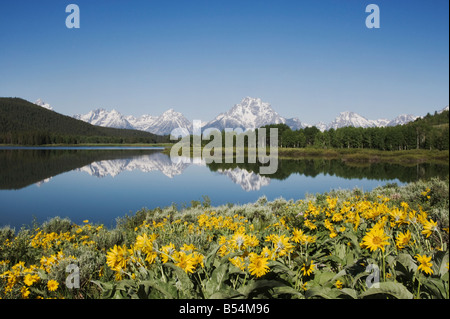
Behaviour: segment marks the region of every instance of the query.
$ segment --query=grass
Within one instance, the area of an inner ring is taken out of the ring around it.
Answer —
[[[315,159],[319,158],[330,159],[338,159],[350,163],[375,163],[384,162],[396,164],[415,164],[424,162],[445,165],[449,165],[449,150],[417,150],[385,151],[366,149],[331,149],[309,148],[278,148],[278,157],[281,159]],[[167,146],[164,152],[170,154],[171,147]],[[248,148],[242,149],[247,155]],[[234,157],[236,154],[236,147],[233,150]],[[191,147],[190,155],[193,156],[193,150]],[[221,151],[224,156],[225,152],[223,148]],[[266,153],[269,154],[269,149]]]
[[[423,163],[424,162],[444,164],[449,165],[449,151],[427,150],[413,150],[391,151],[384,151],[364,149],[310,149],[306,148],[302,149],[286,148],[279,148],[279,154],[280,158],[310,158],[321,157],[333,159],[340,159],[347,162],[367,162],[371,163],[380,162],[385,162],[401,164]]]

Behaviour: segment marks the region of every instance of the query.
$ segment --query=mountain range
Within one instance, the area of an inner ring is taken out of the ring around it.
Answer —
[[[255,129],[270,124],[285,124],[294,130],[314,126],[323,131],[333,128],[335,129],[350,126],[367,128],[368,127],[381,127],[402,125],[415,120],[420,117],[410,114],[401,114],[391,120],[383,118],[372,120],[366,118],[354,112],[348,111],[342,112],[330,123],[319,122],[313,125],[304,123],[298,118],[285,118],[275,111],[269,103],[264,102],[259,98],[245,97],[240,103],[236,104],[228,111],[220,114],[210,121],[202,123],[202,130],[214,128],[221,130],[229,128]],[[88,112],[87,114],[77,114],[72,117],[94,125],[107,127],[133,129],[144,131],[159,135],[169,135],[173,129],[179,128],[192,133],[192,123],[181,113],[171,109],[158,116],[151,115],[147,114],[137,117],[130,115],[124,115],[116,110],[108,111],[102,108]],[[34,103],[49,108],[50,106],[39,100]],[[443,112],[447,107],[438,112]]]

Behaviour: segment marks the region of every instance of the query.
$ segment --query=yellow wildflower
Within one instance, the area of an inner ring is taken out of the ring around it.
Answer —
[[[314,270],[315,266],[312,260],[311,261],[308,266],[305,262],[302,266],[301,271],[303,271],[303,275],[306,276],[310,276],[311,274]]]
[[[406,247],[409,243],[411,239],[411,234],[409,230],[408,229],[406,233],[399,233],[396,238],[396,246],[400,249],[402,249]]]
[[[390,245],[388,241],[386,241],[390,238],[384,234],[384,229],[382,228],[374,227],[368,232],[367,232],[363,239],[363,242],[359,245],[361,245],[361,247],[369,249],[370,251],[374,251],[378,249],[381,249],[384,253],[384,246],[389,245]]]
[[[49,280],[47,284],[47,287],[49,291],[56,291],[59,285],[59,283],[57,281],[53,280]]]
[[[195,268],[195,261],[192,255],[193,254],[187,254],[183,251],[181,251],[174,254],[175,265],[179,267],[185,271],[187,273],[193,273]]]
[[[415,257],[420,263],[418,270],[420,270],[427,274],[433,274],[433,270],[431,269],[432,265],[431,260],[431,256],[429,257],[425,255],[420,256],[422,255],[417,254]]]
[[[125,246],[119,246],[115,245],[107,254],[107,259],[106,263],[111,269],[119,272],[122,269],[126,267],[128,252]]]
[[[256,277],[260,277],[264,275],[269,271],[268,262],[268,258],[263,257],[259,255],[255,255],[250,258],[250,263],[248,266],[249,271],[251,275],[255,275]]]
[[[431,235],[433,231],[437,231],[437,222],[434,222],[431,218],[429,221],[427,220],[424,221],[423,226],[422,234],[426,235],[426,239],[427,238]]]

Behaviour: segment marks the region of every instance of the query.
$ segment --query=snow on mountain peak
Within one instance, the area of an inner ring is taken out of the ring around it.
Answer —
[[[344,111],[346,112],[341,112],[335,119],[334,121],[330,123],[327,127],[327,129],[332,128],[336,129],[342,127],[346,126],[361,127],[371,127],[375,126],[375,123],[358,114],[354,112],[348,111]]]
[[[279,115],[272,107],[270,103],[265,102],[260,98],[246,96],[238,103],[225,112],[221,113],[212,120],[208,122],[202,122],[202,130],[214,129],[223,130],[228,128],[255,129],[270,124],[287,124],[291,129],[296,130],[312,126],[302,122],[297,118],[285,118]],[[76,115],[73,117],[95,125],[142,130],[160,135],[168,135],[175,129],[180,128],[192,133],[192,124],[182,113],[176,112],[172,107],[158,116],[155,116],[146,114],[139,117],[135,117],[130,115],[124,116],[117,110],[108,111],[102,108],[87,113],[83,115]],[[391,120],[383,118],[374,120],[367,119],[359,114],[351,111],[341,112],[331,123],[318,122],[315,126],[322,132],[331,128],[335,129],[348,126],[359,127],[384,127],[389,126],[402,125],[415,120],[418,117],[410,114],[402,114]],[[449,109],[448,105],[438,113]],[[39,99],[36,104],[45,104]]]
[[[146,114],[139,117],[130,116],[125,116],[115,109],[108,111],[103,108],[99,108],[83,115],[81,114],[72,116],[77,119],[82,120],[91,124],[100,126],[127,129],[133,129],[145,131],[155,134],[162,135],[169,135],[173,129],[180,127],[185,128],[189,131],[191,131],[191,123],[181,113],[177,112],[173,109],[169,109],[159,116],[154,116]]]
[[[220,130],[227,128],[231,128],[254,129],[269,124],[275,124],[284,123],[287,121],[273,110],[270,104],[262,101],[260,98],[244,97],[240,103],[234,105],[229,111],[220,114],[214,119],[206,124],[203,128],[214,128]]]
[[[445,111],[449,111],[449,105],[447,105],[447,106],[442,109],[443,110],[438,111],[439,114]]]
[[[38,98],[35,102],[34,104],[35,104],[42,107],[53,111],[53,109],[49,104],[44,102],[42,99]]]
[[[135,129],[122,114],[116,110],[108,111],[103,108],[98,108],[98,109],[91,111],[84,115],[80,114],[73,116],[75,118],[89,123],[95,125],[99,126],[116,128],[127,129]]]

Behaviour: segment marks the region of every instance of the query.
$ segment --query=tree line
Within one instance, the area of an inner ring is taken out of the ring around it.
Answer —
[[[397,150],[426,149],[449,150],[449,112],[445,111],[441,113],[428,114],[424,117],[404,125],[400,125],[388,127],[372,127],[368,128],[354,127],[344,127],[336,129],[331,128],[322,132],[317,127],[309,127],[297,130],[293,130],[288,126],[284,124],[265,125],[264,128],[278,128],[278,143],[279,147],[299,148],[311,147],[322,148],[352,148],[386,150],[390,151]]]

